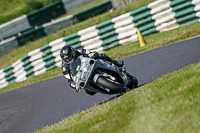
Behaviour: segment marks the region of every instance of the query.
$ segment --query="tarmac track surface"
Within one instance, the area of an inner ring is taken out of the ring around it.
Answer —
[[[114,97],[109,95],[97,94],[94,96],[89,96],[82,89],[78,94],[74,90],[69,87],[64,76],[61,76],[50,79],[21,88],[8,92],[0,94],[0,133],[27,133],[32,132],[57,122],[76,113],[87,109],[95,105],[103,102]],[[125,61],[125,66],[128,70],[128,72],[137,77],[140,86],[153,81],[163,75],[180,69],[189,64],[196,63],[200,61],[200,36],[194,38],[186,40],[149,51],[122,59]]]

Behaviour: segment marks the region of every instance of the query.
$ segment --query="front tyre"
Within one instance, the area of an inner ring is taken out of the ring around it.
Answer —
[[[127,88],[126,86],[125,88],[125,86],[121,84],[110,80],[104,77],[100,77],[97,79],[97,83],[102,86],[109,89],[111,93],[117,93],[115,94],[120,93],[126,92]]]
[[[85,92],[90,95],[92,96],[96,94],[96,92],[88,90],[85,89]]]

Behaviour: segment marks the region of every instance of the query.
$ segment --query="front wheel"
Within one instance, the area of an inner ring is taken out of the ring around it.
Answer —
[[[85,92],[90,95],[92,96],[96,94],[96,92],[85,89]]]
[[[104,77],[100,77],[97,79],[97,83],[102,86],[109,89],[111,93],[121,93],[126,92],[127,89],[128,88],[123,85],[117,82],[115,82],[111,80]]]

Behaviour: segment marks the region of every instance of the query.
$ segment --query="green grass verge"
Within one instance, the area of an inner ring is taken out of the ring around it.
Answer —
[[[190,65],[178,71],[165,75],[153,82],[131,91],[126,93],[120,97],[109,102],[99,105],[75,115],[68,118],[62,121],[57,124],[50,126],[36,132],[37,133],[134,133],[140,133],[199,133],[200,121],[200,88],[199,90],[200,82],[200,63]]]
[[[21,16],[25,14],[27,14],[40,8],[53,2],[58,1],[56,0],[0,0],[0,6],[1,4],[0,13],[0,24],[6,23],[7,22],[11,20]]]
[[[62,16],[57,18],[58,19],[59,19],[66,16],[71,15],[73,15],[80,12],[93,7],[103,2],[108,1],[106,0],[96,0],[96,1],[89,3],[79,8],[78,9],[71,12],[67,14],[63,15]]]
[[[6,23],[7,22],[11,20],[21,16],[25,14],[31,13],[31,12],[43,7],[53,2],[58,1],[56,0],[14,0],[10,1],[6,0],[1,0],[0,3],[1,6],[0,11],[0,24]],[[56,19],[58,19],[62,17],[78,13],[79,12],[92,7],[102,2],[106,1],[108,0],[97,0],[95,1],[90,3],[86,5],[81,7],[78,9],[64,15]]]
[[[175,42],[179,41],[192,37],[199,35],[200,33],[199,28],[200,30],[200,23],[196,23],[186,27],[182,27],[177,29],[165,32],[154,34],[151,35],[144,38],[147,43],[148,44],[144,47],[140,48],[139,46],[139,42],[135,42],[131,43],[121,46],[116,47],[105,52],[107,54],[111,57],[115,59],[118,59],[133,55],[146,51],[159,47]],[[23,82],[17,83],[12,84],[2,89],[0,89],[0,93],[1,93],[18,88],[34,83],[53,77],[57,76],[62,75],[61,68],[57,68],[53,70],[52,70],[38,76],[30,78]]]

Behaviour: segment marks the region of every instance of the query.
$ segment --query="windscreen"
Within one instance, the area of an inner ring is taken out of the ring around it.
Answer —
[[[81,66],[81,62],[80,58],[78,58],[71,63],[70,64],[70,70],[72,75],[75,76],[78,72]]]

